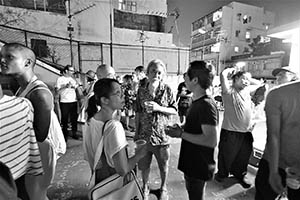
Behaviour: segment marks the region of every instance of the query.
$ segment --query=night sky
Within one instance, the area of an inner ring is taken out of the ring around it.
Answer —
[[[180,15],[177,21],[178,23],[179,38],[175,26],[173,29],[174,39],[174,43],[181,46],[188,46],[190,43],[191,23],[197,19],[217,9],[218,8],[231,2],[233,2],[229,0],[168,0],[168,11],[171,12],[175,8],[179,8],[180,12]],[[275,25],[279,25],[295,21],[300,19],[300,0],[236,0],[239,2],[261,7],[263,7],[267,10],[275,13]],[[167,31],[169,31],[171,26],[173,23],[173,18],[168,16],[167,23]]]

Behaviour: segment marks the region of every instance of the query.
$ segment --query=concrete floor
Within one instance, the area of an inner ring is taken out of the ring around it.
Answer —
[[[53,183],[48,191],[49,200],[88,200],[87,195],[88,193],[87,186],[90,176],[90,171],[87,162],[83,160],[82,141],[70,139],[68,145],[67,153],[58,160],[56,175]],[[240,186],[234,178],[229,178],[221,184],[214,181],[207,182],[206,195],[206,199],[211,200],[249,200],[254,198],[254,188],[244,189]],[[177,165],[180,146],[180,139],[172,139],[171,150],[171,156],[169,169],[168,186],[170,200],[184,200],[188,199],[187,193],[186,191],[182,173],[177,169]],[[160,180],[159,171],[155,159],[154,159],[151,166],[150,183],[150,187],[154,190],[159,188],[160,184]],[[152,194],[150,199],[154,200],[157,198]],[[250,175],[250,179],[254,180],[254,176]]]
[[[49,200],[87,200],[88,191],[87,186],[90,176],[90,170],[87,162],[83,160],[82,141],[69,138],[67,153],[58,160],[55,178],[53,183],[48,191]],[[228,178],[221,184],[214,181],[208,181],[206,189],[206,200],[250,200],[254,199],[255,190],[254,187],[247,189],[241,187],[234,178]],[[170,200],[186,200],[188,198],[182,173],[177,168],[181,139],[171,139],[171,155],[169,167],[168,186]],[[263,150],[266,136],[264,122],[259,122],[253,132],[254,138],[254,146],[262,150]],[[150,177],[150,186],[154,191],[160,187],[160,177],[158,167],[155,159],[153,159]],[[257,168],[254,168],[249,165],[249,178],[254,182],[256,172]],[[155,195],[152,194],[150,199],[153,200],[157,199]],[[220,122],[222,122],[223,114],[221,111],[220,116]],[[137,175],[141,182],[140,174]]]

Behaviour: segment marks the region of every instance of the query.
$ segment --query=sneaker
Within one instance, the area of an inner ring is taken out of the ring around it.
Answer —
[[[168,197],[168,193],[167,189],[161,189],[160,193],[160,197],[159,200],[168,200],[169,198]]]
[[[244,176],[243,177],[243,178],[239,180],[239,184],[240,183],[242,187],[246,189],[246,188],[250,188],[252,186],[252,182],[250,181],[246,175]]]
[[[214,177],[214,180],[220,183],[223,182],[226,177],[224,177],[220,176],[217,172]]]

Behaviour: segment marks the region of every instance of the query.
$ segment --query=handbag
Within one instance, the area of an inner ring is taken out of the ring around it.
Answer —
[[[125,178],[117,174],[115,174],[102,181],[95,186],[94,186],[90,192],[90,199],[95,200],[142,200],[144,199],[143,194],[136,177],[134,172],[133,171],[132,171],[125,176],[131,175],[131,177],[132,177],[130,181],[126,183]]]
[[[118,174],[114,174],[103,180],[95,185],[95,176],[96,168],[97,164],[100,159],[103,149],[103,141],[105,126],[108,121],[106,121],[103,126],[102,131],[102,137],[97,148],[94,163],[93,173],[90,182],[89,186],[90,190],[89,195],[89,199],[94,200],[140,200],[144,199],[142,191],[138,183],[135,173],[132,171],[123,177]]]

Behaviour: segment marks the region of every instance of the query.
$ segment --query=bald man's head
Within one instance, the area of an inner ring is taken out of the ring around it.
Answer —
[[[100,65],[99,65],[96,71],[97,77],[99,81],[99,79],[108,78],[115,78],[115,72],[114,68],[108,65],[104,64]]]
[[[2,73],[6,74],[10,74],[14,75],[19,74],[23,74],[25,71],[32,70],[35,65],[36,61],[36,57],[33,51],[29,48],[21,44],[17,43],[9,43],[5,45],[1,48],[1,52],[0,56],[1,60],[1,69]]]

